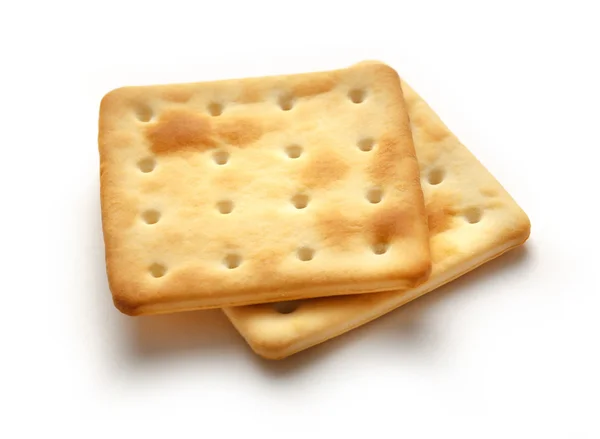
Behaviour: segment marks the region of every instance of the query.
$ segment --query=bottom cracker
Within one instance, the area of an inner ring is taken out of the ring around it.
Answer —
[[[530,235],[530,222],[528,217],[503,187],[442,122],[438,116],[418,94],[403,81],[403,89],[411,123],[416,150],[420,165],[423,189],[427,206],[433,269],[428,281],[416,288],[406,291],[327,297],[291,303],[270,304],[225,308],[224,312],[257,355],[270,359],[281,359],[318,344],[366,323],[441,286],[512,249],[524,243]]]

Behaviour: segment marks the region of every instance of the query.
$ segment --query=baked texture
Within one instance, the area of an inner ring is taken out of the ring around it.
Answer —
[[[399,77],[394,69],[382,64],[362,64],[334,71],[184,84],[119,88],[107,94],[100,103],[99,140],[102,218],[109,284],[116,308],[129,315],[153,314],[341,294],[412,288],[427,279],[431,268],[427,224],[418,166]]]
[[[223,311],[257,354],[269,359],[280,359],[325,341],[366,323],[454,279],[526,241],[530,233],[530,222],[527,216],[501,185],[451,132],[420,96],[403,81],[404,97],[408,108],[417,155],[420,165],[428,219],[433,267],[431,277],[424,283],[411,290],[361,295],[339,296],[292,302],[228,308]]]

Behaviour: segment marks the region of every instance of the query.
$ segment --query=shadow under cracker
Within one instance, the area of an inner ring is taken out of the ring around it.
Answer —
[[[475,290],[467,288],[468,286],[477,284],[482,285],[486,279],[496,276],[505,275],[513,268],[518,266],[527,261],[530,257],[530,250],[525,246],[520,246],[513,249],[448,283],[398,308],[391,313],[396,318],[413,322],[418,321],[423,313],[428,309],[445,300],[448,295],[467,293],[475,294]],[[402,325],[408,328],[412,325]],[[479,292],[478,294],[486,294]]]
[[[149,316],[140,316],[131,318],[130,333],[130,346],[132,355],[139,361],[143,361],[155,358],[178,356],[191,353],[204,356],[212,356],[224,353],[232,348],[243,349],[243,340],[220,309],[208,309],[210,310],[189,311]]]
[[[515,268],[519,267],[530,258],[530,251],[524,246],[520,246],[490,261],[453,281],[426,294],[394,310],[371,324],[373,331],[379,331],[379,336],[399,342],[404,346],[413,348],[422,353],[424,348],[433,355],[437,349],[443,349],[443,334],[433,333],[425,318],[425,314],[450,297],[459,294],[471,294],[486,295],[481,289],[468,287],[472,285],[483,285],[485,280],[497,276],[506,276]]]
[[[272,378],[282,379],[291,374],[299,373],[307,367],[325,361],[326,357],[334,354],[358,339],[368,336],[386,335],[386,337],[393,336],[394,340],[402,339],[411,343],[419,343],[427,329],[421,323],[426,310],[447,299],[448,295],[468,291],[467,285],[480,283],[487,277],[503,274],[530,258],[530,252],[526,246],[520,246],[494,259],[451,282],[420,297],[366,324],[324,342],[280,360],[268,360],[254,354],[254,362],[260,371]]]

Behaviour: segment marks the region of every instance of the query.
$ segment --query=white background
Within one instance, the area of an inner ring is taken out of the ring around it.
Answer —
[[[365,437],[447,438],[600,438],[600,301],[599,268],[600,30],[596,2],[487,2],[443,1],[379,2],[243,2],[211,1],[103,2],[2,2],[0,9],[0,112],[2,295],[0,381],[0,437],[130,437],[246,437],[257,432],[262,437],[339,437],[353,433]],[[380,59],[395,67],[513,195],[531,217],[533,233],[527,245],[361,329],[281,362],[258,360],[218,310],[139,319],[124,317],[112,305],[105,275],[99,204],[97,136],[98,105],[104,93],[123,85],[204,80],[338,68],[366,59]]]

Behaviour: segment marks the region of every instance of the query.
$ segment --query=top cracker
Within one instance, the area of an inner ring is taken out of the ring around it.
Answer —
[[[116,308],[127,314],[140,315],[353,293],[412,288],[427,279],[431,266],[425,208],[416,157],[398,73],[385,64],[360,64],[344,69],[324,72],[184,84],[120,88],[107,94],[101,102],[99,130],[102,215],[108,278]]]

